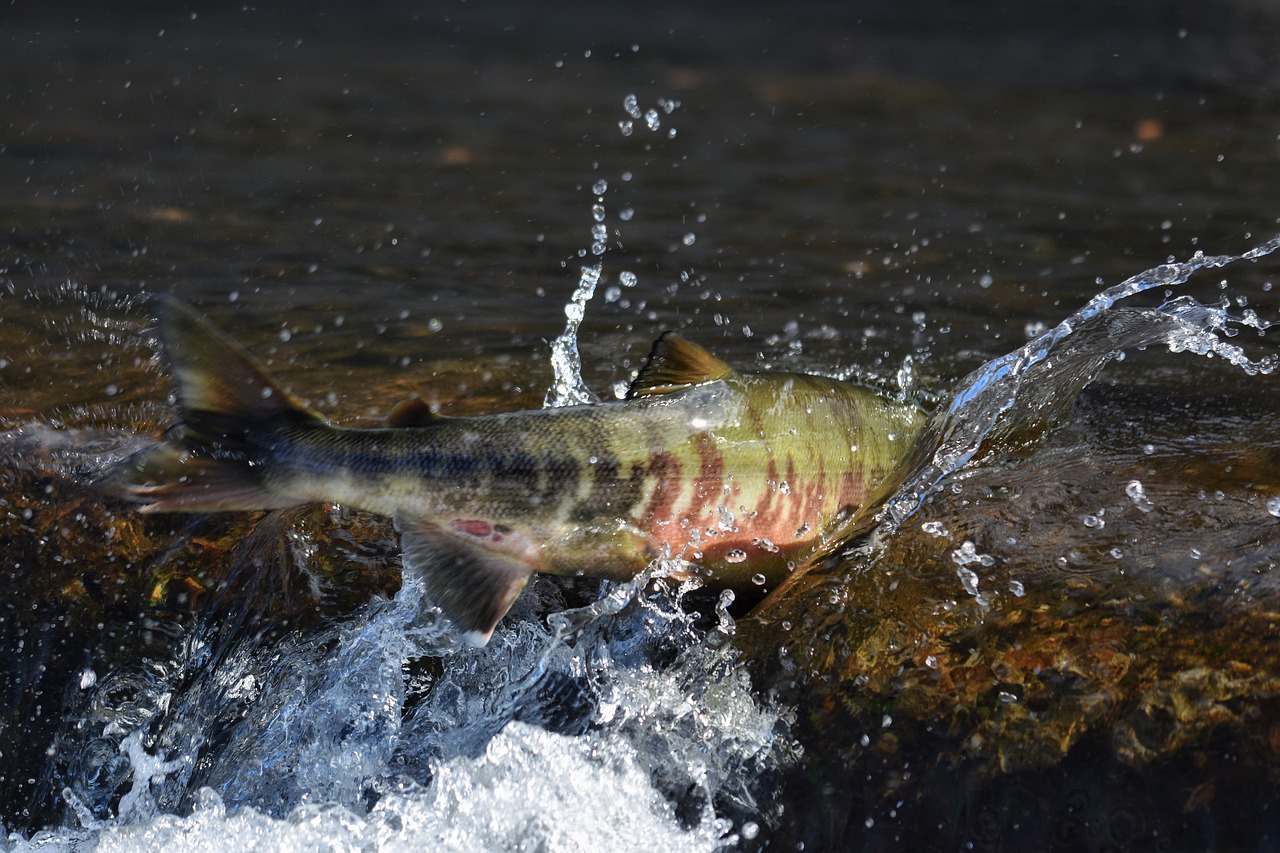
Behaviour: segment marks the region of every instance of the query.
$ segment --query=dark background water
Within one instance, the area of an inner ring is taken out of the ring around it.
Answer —
[[[1268,3],[741,3],[581,4],[552,9],[512,3],[194,5],[13,3],[0,11],[0,277],[0,413],[8,424],[37,414],[159,398],[165,386],[155,372],[122,360],[104,369],[94,353],[67,352],[67,293],[174,291],[195,302],[269,360],[300,394],[342,421],[370,416],[412,390],[460,411],[539,405],[549,377],[546,343],[562,330],[564,304],[591,252],[595,182],[602,180],[608,243],[601,286],[581,332],[588,381],[601,392],[630,375],[659,331],[679,326],[732,362],[891,376],[910,353],[933,391],[1066,315],[1099,289],[1174,255],[1241,251],[1277,230],[1275,194],[1280,145],[1280,11]],[[1143,358],[1126,364],[1130,385],[1094,402],[1140,433],[1183,434],[1182,456],[1213,459],[1229,436],[1266,443],[1275,412],[1271,387],[1203,360]],[[1265,314],[1276,302],[1267,265],[1230,270],[1231,292]],[[8,779],[5,819],[39,826],[49,812],[18,779]],[[792,828],[787,838],[859,839],[861,817],[823,829]],[[11,708],[5,737],[41,743],[23,715],[39,698]],[[1228,480],[1212,464],[1185,475],[1211,492]],[[624,110],[626,96],[659,113],[656,132]],[[1196,295],[1216,300],[1215,278],[1207,277]],[[819,824],[797,801],[792,820]],[[623,270],[637,275],[635,287],[618,286]]]
[[[352,336],[407,309],[422,324],[429,312],[449,328],[448,345],[528,343],[551,334],[589,236],[592,183],[607,179],[607,223],[623,246],[608,255],[607,277],[632,268],[645,286],[634,295],[662,316],[617,307],[598,309],[587,337],[630,323],[635,346],[672,323],[694,323],[705,336],[720,312],[723,335],[749,353],[760,341],[742,341],[742,324],[764,337],[794,319],[807,329],[833,318],[839,334],[882,323],[891,349],[911,315],[1003,298],[1001,337],[1092,292],[1096,276],[1112,281],[1173,253],[1235,250],[1276,226],[1270,203],[1277,137],[1268,7],[1151,3],[1074,5],[930,4],[905,10],[897,4],[745,4],[727,15],[711,4],[599,5],[543,13],[512,4],[222,5],[199,9],[18,3],[5,10],[3,215],[9,243],[5,275],[24,287],[74,280],[90,287],[175,289],[217,303],[236,290],[259,323],[278,324],[285,307],[302,330],[301,311],[346,314]],[[660,132],[621,136],[622,99],[633,92],[645,109],[663,97],[681,102]],[[731,310],[708,310],[711,291],[731,300]],[[698,282],[670,294],[684,271]]]

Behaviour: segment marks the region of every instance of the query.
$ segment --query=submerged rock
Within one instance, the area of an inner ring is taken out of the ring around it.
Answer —
[[[1272,796],[1280,774],[1280,525],[1266,513],[1268,492],[1280,479],[1274,445],[1261,423],[1241,432],[1240,420],[1220,421],[1215,466],[1140,441],[1113,402],[1095,393],[1075,412],[1072,428],[1031,449],[1006,450],[960,472],[921,511],[881,544],[863,543],[806,589],[740,625],[739,636],[759,681],[801,709],[800,740],[820,745],[779,794],[790,810],[774,840],[783,850],[802,840],[808,850],[847,845],[881,850],[925,846],[1024,849],[1037,845],[1056,847],[1249,845],[1280,833]],[[1133,481],[1145,483],[1143,502],[1132,499]]]

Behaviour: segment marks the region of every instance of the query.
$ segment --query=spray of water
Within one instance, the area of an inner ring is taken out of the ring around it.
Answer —
[[[544,398],[544,407],[552,407],[585,404],[599,402],[599,398],[586,384],[581,375],[581,358],[578,346],[578,331],[585,314],[585,306],[594,294],[604,268],[601,261],[582,269],[578,284],[569,302],[565,307],[566,321],[565,330],[552,342],[551,361],[554,373],[554,379]]]
[[[1229,305],[1207,306],[1183,295],[1151,310],[1117,307],[1122,300],[1157,287],[1173,288],[1186,282],[1194,273],[1243,260],[1254,261],[1280,249],[1280,235],[1242,254],[1208,256],[1199,251],[1187,261],[1166,263],[1130,278],[1095,295],[1085,306],[1015,351],[984,364],[962,380],[948,402],[936,412],[922,437],[912,475],[886,506],[885,519],[892,530],[909,518],[946,477],[970,462],[984,444],[1058,417],[1104,366],[1126,349],[1164,344],[1172,350],[1222,358],[1250,375],[1272,373],[1279,362],[1274,354],[1253,361],[1241,347],[1226,340],[1244,326],[1263,334],[1270,325],[1249,310],[1238,316],[1229,313]]]
[[[591,209],[590,254],[597,261],[581,268],[577,285],[565,308],[566,324],[563,331],[551,344],[551,361],[553,380],[544,397],[544,407],[552,407],[598,403],[600,399],[585,382],[581,374],[581,359],[578,333],[586,312],[586,306],[593,297],[604,275],[603,258],[609,247],[609,231],[606,222],[608,212],[604,201],[610,188],[607,179],[601,178],[592,183],[591,190],[594,199]],[[680,105],[677,100],[658,98],[657,107],[642,110],[637,95],[629,94],[623,100],[623,109],[628,117],[619,121],[619,129],[623,136],[632,136],[635,120],[642,120],[649,132],[656,132],[662,127],[663,117],[671,115]],[[636,275],[624,270],[617,278],[622,287],[635,287]],[[631,207],[625,207],[617,214],[619,221],[630,221],[635,213]],[[612,287],[606,293],[606,301],[616,301],[621,293],[620,288]],[[675,138],[676,128],[667,127],[667,138]],[[687,246],[695,240],[690,233],[684,241]],[[624,173],[623,181],[631,180],[631,173]]]

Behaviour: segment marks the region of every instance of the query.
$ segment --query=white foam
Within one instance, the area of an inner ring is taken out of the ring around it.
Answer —
[[[249,807],[230,814],[217,794],[206,788],[200,792],[196,809],[187,817],[163,815],[144,825],[106,827],[99,837],[97,849],[101,853],[156,851],[179,853],[224,849],[288,851],[344,850],[415,851],[537,850],[542,851],[708,851],[721,849],[735,840],[725,822],[706,823],[685,831],[676,823],[670,804],[656,792],[637,760],[635,749],[618,736],[579,738],[553,734],[531,725],[512,722],[490,741],[482,756],[456,758],[442,765],[430,787],[406,781],[402,790],[387,791],[366,815],[335,804],[301,805],[279,819]]]
[[[14,850],[200,851],[218,849],[311,850],[715,850],[734,844],[736,827],[724,814],[757,815],[754,785],[762,772],[795,754],[773,711],[759,703],[744,672],[728,650],[709,645],[669,595],[632,600],[639,586],[619,586],[590,607],[556,614],[551,627],[537,613],[559,595],[554,584],[536,581],[484,649],[437,646],[439,628],[421,613],[419,580],[409,573],[394,601],[374,602],[350,621],[273,643],[269,653],[249,643],[220,658],[193,657],[193,674],[155,720],[120,742],[131,772],[115,819],[99,821],[84,807],[77,811],[84,826],[8,839]],[[426,693],[407,703],[401,664],[421,654],[440,655],[441,670]],[[229,707],[240,717],[215,746],[206,735]]]

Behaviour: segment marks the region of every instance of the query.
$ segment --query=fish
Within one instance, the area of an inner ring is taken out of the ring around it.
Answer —
[[[677,562],[681,576],[698,576],[711,587],[749,589],[778,584],[869,527],[877,507],[901,480],[900,472],[925,418],[919,406],[850,382],[802,373],[739,371],[674,331],[659,337],[622,400],[474,416],[444,416],[415,398],[393,408],[384,427],[358,428],[331,424],[286,390],[247,351],[175,296],[157,299],[158,336],[174,382],[181,417],[156,444],[114,464],[98,484],[147,513],[199,513],[279,509],[315,502],[346,505],[389,517],[399,534],[403,568],[419,573],[427,596],[471,645],[484,646],[533,573],[629,580],[659,559]]]

